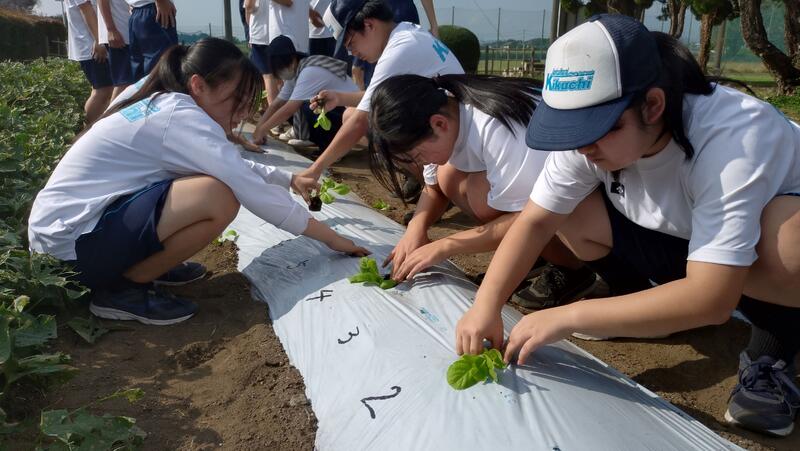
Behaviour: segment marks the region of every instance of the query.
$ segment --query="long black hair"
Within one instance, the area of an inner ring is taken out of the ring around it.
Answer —
[[[706,76],[690,51],[676,39],[668,34],[660,32],[651,32],[656,40],[661,61],[661,75],[653,87],[661,88],[665,94],[664,127],[661,136],[666,133],[671,133],[672,137],[681,148],[689,160],[694,154],[694,149],[685,132],[683,120],[683,103],[685,94],[710,95],[716,87],[710,78]],[[639,108],[645,100],[646,89],[631,102],[631,107]]]
[[[460,103],[469,104],[499,121],[513,132],[513,123],[527,126],[535,108],[535,97],[540,92],[532,80],[469,75],[444,75],[431,78],[415,75],[401,75],[389,78],[378,85],[372,95],[369,125],[369,153],[371,170],[380,184],[403,199],[397,175],[398,164],[413,164],[412,158],[405,155],[419,144],[433,135],[429,120],[434,113],[448,115],[446,108],[449,97]]]
[[[234,111],[246,109],[253,113],[258,106],[258,101],[264,88],[262,78],[258,70],[236,45],[228,41],[217,38],[204,38],[188,46],[179,44],[171,47],[164,53],[140,89],[129,98],[115,105],[103,114],[100,119],[107,117],[141,100],[151,98],[151,102],[163,93],[174,92],[188,94],[190,78],[194,75],[200,76],[212,88],[240,76],[238,84],[233,94],[236,100]],[[88,130],[90,123],[84,131]]]

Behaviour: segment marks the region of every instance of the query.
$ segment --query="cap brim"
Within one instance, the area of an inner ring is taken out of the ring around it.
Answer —
[[[611,101],[585,108],[566,110],[557,109],[550,107],[543,101],[536,108],[527,129],[526,136],[526,145],[532,149],[550,151],[563,151],[576,149],[594,143],[608,133],[631,102],[634,94],[628,94]]]

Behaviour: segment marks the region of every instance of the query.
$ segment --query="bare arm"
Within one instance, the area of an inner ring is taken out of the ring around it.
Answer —
[[[258,126],[266,131],[288,120],[302,105],[303,101],[299,100],[294,100],[286,101],[277,99],[270,106],[268,109],[269,116],[265,115],[268,119]],[[273,105],[277,105],[277,110],[273,113],[269,112],[269,108],[272,108]]]
[[[366,134],[368,127],[368,114],[357,109],[342,126],[328,147],[323,153],[303,174],[312,177],[319,178],[323,171],[349,152],[362,136]]]
[[[430,25],[430,31],[434,36],[438,38],[438,23],[436,18],[435,9],[433,4],[433,0],[420,0]]]
[[[245,0],[244,7],[245,10],[246,20],[248,24],[250,23],[252,14],[257,10],[256,7],[256,0]]]
[[[265,123],[270,121],[270,119],[286,102],[278,98],[277,97],[274,101],[270,102],[267,108],[260,118],[256,125],[256,129],[253,134],[253,141],[258,144],[265,143],[269,128],[264,127]]]
[[[85,2],[78,6],[80,12],[94,40],[93,47],[93,58],[99,62],[104,62],[107,57],[107,53],[106,48],[99,43],[98,25],[97,18],[94,8],[90,2]]]

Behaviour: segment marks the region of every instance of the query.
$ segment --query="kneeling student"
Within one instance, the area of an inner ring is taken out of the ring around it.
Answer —
[[[347,74],[347,63],[332,57],[320,55],[310,56],[297,50],[289,36],[280,35],[269,44],[271,74],[282,80],[284,84],[275,101],[271,103],[261,118],[253,135],[254,142],[261,144],[265,141],[269,130],[274,127],[293,117],[293,126],[296,137],[303,139],[307,138],[322,149],[326,148],[341,126],[345,107],[339,107],[325,113],[330,122],[331,128],[326,130],[321,127],[314,127],[318,116],[309,108],[309,100],[322,90],[331,90],[343,92],[357,92],[356,86]]]
[[[78,138],[59,163],[48,182],[35,199],[29,222],[30,250],[49,254],[72,265],[79,274],[78,281],[95,290],[89,309],[101,318],[131,320],[160,325],[177,323],[191,317],[197,309],[194,303],[153,290],[153,283],[179,284],[202,278],[206,269],[196,263],[181,263],[219,236],[235,217],[241,204],[264,220],[294,234],[302,234],[326,243],[331,249],[361,256],[369,252],[309,216],[306,206],[294,201],[288,191],[290,187],[306,196],[317,182],[271,167],[243,159],[226,137],[234,126],[251,111],[264,86],[259,72],[233,43],[211,37],[187,46],[176,45],[165,54],[139,91],[114,106]]]

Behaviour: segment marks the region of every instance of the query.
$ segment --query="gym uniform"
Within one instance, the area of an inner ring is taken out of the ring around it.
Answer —
[[[92,54],[95,41],[80,11],[80,5],[90,2],[90,0],[65,0],[67,8],[68,36],[68,58],[79,63],[87,79],[94,89],[98,89],[112,86],[112,83],[108,61],[100,63],[94,60]],[[91,2],[92,6],[96,11],[95,3]]]
[[[311,23],[309,18],[309,55],[313,55],[334,56],[336,41],[329,26],[316,27]],[[312,0],[310,4],[312,9],[323,15],[330,5],[331,0]]]
[[[113,48],[108,45],[108,32],[104,18],[98,7],[97,15],[98,19],[98,28],[99,42],[105,45],[108,51],[108,61],[111,73],[111,78],[114,86],[123,86],[131,84],[134,80],[131,66],[130,41],[129,31],[130,9],[128,3],[124,0],[108,0],[114,25],[122,37],[125,44],[122,48]]]
[[[249,27],[250,33],[249,42],[251,45],[250,59],[263,75],[271,73],[269,53],[269,6],[270,0],[255,0],[255,10],[250,16]]]
[[[134,80],[138,80],[150,73],[162,54],[172,46],[178,44],[177,32],[176,27],[163,28],[156,20],[156,9],[155,0],[125,0],[132,8],[129,23],[129,42],[131,57],[131,66]]]
[[[297,51],[303,53],[308,54],[309,48],[309,12],[310,0],[294,0],[290,7],[283,6],[273,1],[269,1],[269,43],[279,36],[284,35],[292,37]]]

